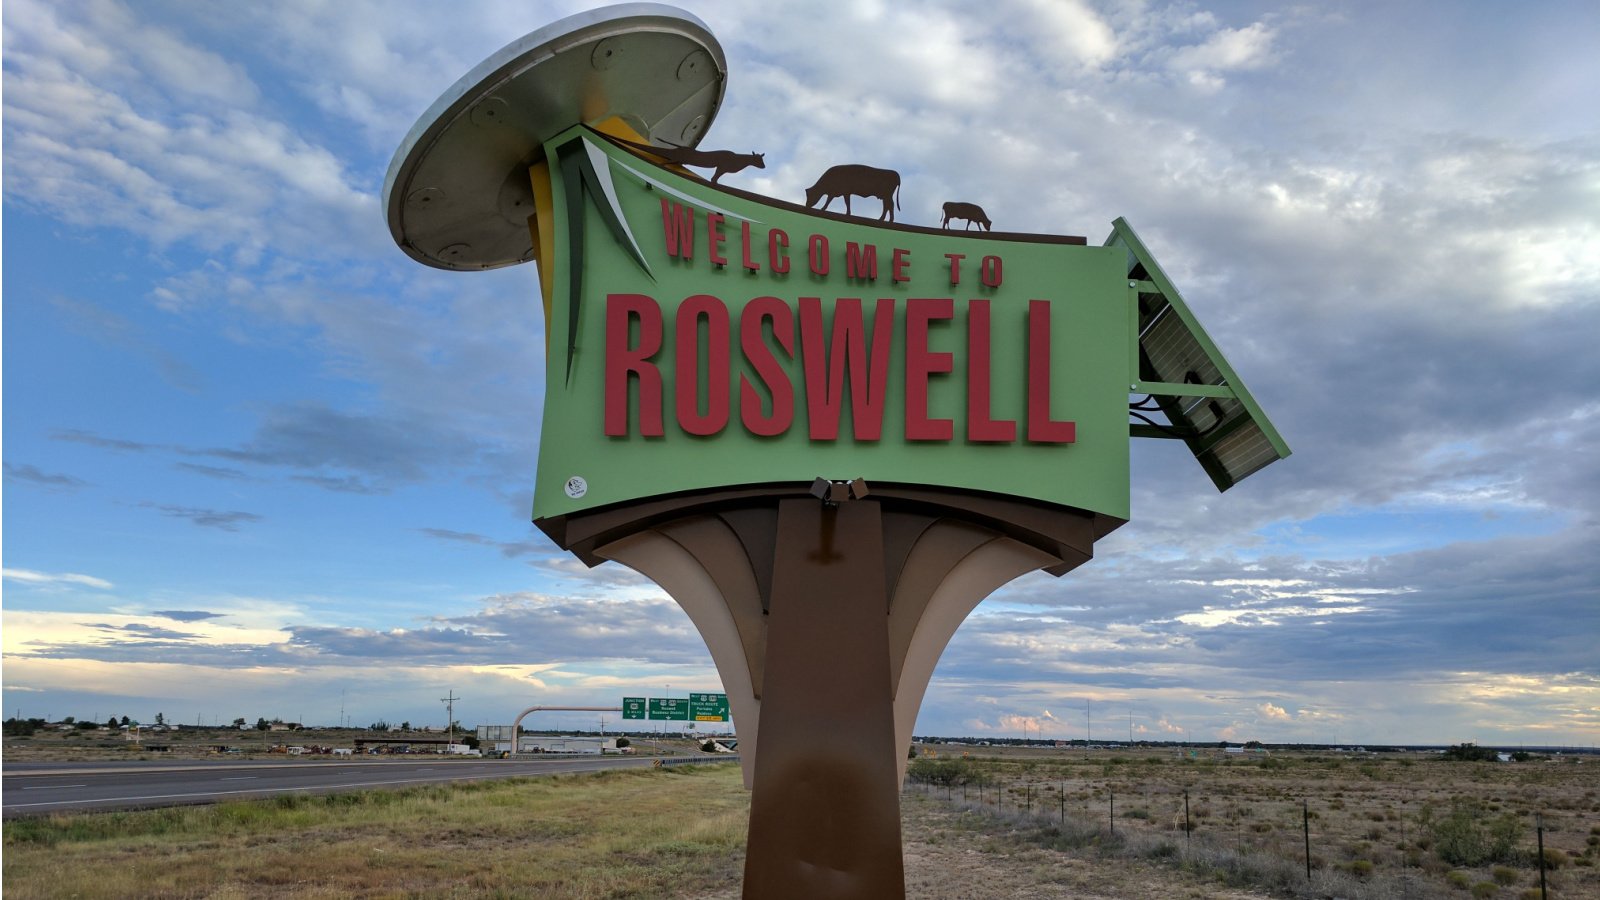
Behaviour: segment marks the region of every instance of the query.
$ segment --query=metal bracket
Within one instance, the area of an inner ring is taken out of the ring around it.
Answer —
[[[863,477],[850,480],[830,480],[819,476],[812,483],[809,492],[827,507],[834,507],[845,501],[862,499],[868,495],[869,489]]]

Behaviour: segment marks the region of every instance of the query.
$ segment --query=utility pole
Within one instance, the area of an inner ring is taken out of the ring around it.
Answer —
[[[447,706],[448,730],[448,746],[454,744],[454,736],[453,728],[454,724],[453,711],[453,705],[454,701],[461,698],[453,696],[453,689],[447,692],[447,698],[441,698],[441,702],[445,702]]]

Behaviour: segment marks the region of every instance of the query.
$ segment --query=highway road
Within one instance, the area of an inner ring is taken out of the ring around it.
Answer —
[[[494,760],[466,758],[431,759],[424,757],[375,760],[227,761],[31,764],[5,765],[0,786],[4,817],[74,811],[139,808],[210,803],[234,799],[251,799],[291,793],[327,793],[499,778],[539,776],[655,765],[654,758],[617,756],[560,756],[535,759]],[[737,757],[704,757],[706,762],[733,760]]]

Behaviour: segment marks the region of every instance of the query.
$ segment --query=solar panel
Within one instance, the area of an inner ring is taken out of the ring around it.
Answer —
[[[1143,422],[1129,425],[1134,437],[1182,439],[1221,492],[1273,462],[1288,456],[1291,451],[1187,306],[1177,290],[1126,220],[1118,217],[1104,245],[1124,248],[1127,253],[1127,276],[1137,295],[1138,372],[1131,373],[1130,391],[1149,395],[1150,401],[1129,405],[1133,416]],[[1145,413],[1159,412],[1166,422],[1158,421]]]

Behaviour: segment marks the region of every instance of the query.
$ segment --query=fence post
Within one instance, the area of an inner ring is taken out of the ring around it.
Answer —
[[[1191,830],[1189,804],[1189,794],[1187,790],[1184,791],[1184,826],[1186,842],[1186,850],[1190,842],[1190,832]]]
[[[1306,877],[1310,882],[1312,875],[1311,851],[1309,837],[1309,822],[1308,801],[1303,799],[1303,827]]]
[[[1536,813],[1536,829],[1537,833],[1540,880],[1540,892],[1541,900],[1546,900],[1546,879],[1545,872],[1546,866],[1543,841],[1542,813]]]
[[[1110,830],[1114,835],[1115,827],[1115,801],[1114,792],[1110,792],[1109,797],[1110,804],[1109,811],[1109,817]]]

